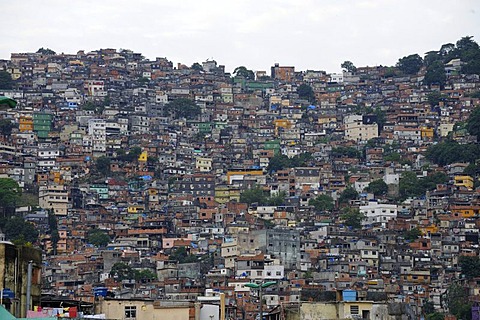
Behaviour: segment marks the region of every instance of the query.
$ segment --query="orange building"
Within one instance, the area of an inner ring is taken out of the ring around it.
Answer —
[[[19,128],[20,132],[24,132],[33,131],[33,117],[29,116],[20,116],[19,121]]]

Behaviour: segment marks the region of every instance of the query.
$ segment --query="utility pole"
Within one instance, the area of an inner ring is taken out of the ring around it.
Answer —
[[[27,314],[30,309],[31,292],[32,280],[32,270],[33,262],[31,259],[28,263],[27,275],[27,279],[26,298],[26,310]]]
[[[245,286],[246,287],[252,288],[258,290],[259,302],[259,319],[257,320],[263,320],[263,289],[271,286],[277,284],[277,282],[275,281],[268,281],[260,284],[254,283],[246,283]]]

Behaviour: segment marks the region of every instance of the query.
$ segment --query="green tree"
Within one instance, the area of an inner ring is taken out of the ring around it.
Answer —
[[[348,72],[354,73],[358,70],[357,69],[354,64],[350,61],[345,61],[341,64],[341,68]]]
[[[467,121],[466,128],[469,133],[470,134],[477,137],[478,139],[480,136],[480,107],[476,107],[470,115]]]
[[[427,95],[427,99],[429,103],[432,108],[436,106],[438,106],[441,101],[445,101],[447,97],[439,92],[437,91],[433,91],[435,92],[432,92]]]
[[[361,158],[361,152],[355,148],[353,147],[348,147],[341,146],[333,148],[332,147],[331,153],[332,157],[337,158],[345,157],[352,158]]]
[[[422,313],[426,315],[431,314],[435,312],[434,305],[435,304],[431,301],[427,301],[423,304],[422,309]]]
[[[48,223],[49,227],[50,239],[52,243],[52,249],[54,256],[57,252],[57,247],[59,239],[60,239],[58,231],[58,226],[57,219],[54,213],[53,214],[53,210],[49,210],[48,213]]]
[[[110,168],[111,160],[110,158],[105,156],[100,156],[102,157],[97,158],[95,163],[97,171],[103,175],[106,176],[110,173]]]
[[[267,198],[262,188],[257,186],[256,187],[246,190],[240,194],[240,202],[249,204],[249,205],[253,203],[257,203],[260,205],[266,204],[267,202]]]
[[[44,48],[43,47],[39,48],[36,52],[36,53],[46,55],[55,55],[56,53],[56,52],[48,48]]]
[[[343,204],[348,203],[352,200],[356,199],[358,196],[358,192],[351,186],[347,186],[344,191],[340,194],[339,201],[339,203]]]
[[[10,178],[0,178],[0,206],[3,210],[4,215],[8,209],[14,209],[21,196],[21,189],[16,181]]]
[[[10,73],[7,72],[2,70],[1,72],[0,70],[0,89],[5,90],[11,90],[13,87],[13,80],[10,74]]]
[[[170,255],[168,260],[176,261],[179,263],[187,263],[198,262],[198,257],[192,254],[184,247],[179,247],[175,249],[174,249]]]
[[[285,169],[290,167],[290,160],[287,156],[280,153],[277,154],[275,154],[271,159],[270,157],[269,163],[267,167],[267,171],[271,173],[274,172]]]
[[[151,80],[146,77],[139,77],[137,80],[138,85],[142,86],[147,85],[150,81]]]
[[[433,63],[437,61],[443,61],[441,56],[438,51],[429,51],[431,52],[427,52],[424,58],[424,63],[427,67],[431,65]]]
[[[273,196],[268,197],[266,201],[268,206],[280,206],[285,204],[286,192],[284,191],[282,191],[277,194]]]
[[[445,319],[445,315],[439,312],[434,312],[432,313],[426,314],[426,320],[443,320]]]
[[[242,77],[248,80],[253,80],[255,79],[255,75],[253,71],[248,69],[244,66],[240,66],[236,68],[235,69],[233,73],[235,76],[236,77]]]
[[[388,67],[385,69],[384,76],[386,78],[390,78],[394,77],[398,75],[398,69],[394,67]]]
[[[202,65],[197,62],[196,62],[192,64],[191,69],[198,71],[203,71],[203,69]]]
[[[397,62],[397,66],[400,70],[406,74],[411,75],[417,74],[423,64],[423,59],[417,54],[413,54],[402,58]]]
[[[406,231],[405,231],[403,235],[406,240],[413,241],[417,239],[421,236],[422,236],[422,232],[417,228],[412,228],[414,229],[410,229]]]
[[[93,245],[97,247],[103,247],[107,246],[110,241],[110,237],[105,231],[97,229],[93,229],[88,232],[87,241],[88,243]]]
[[[180,98],[168,103],[164,106],[164,114],[167,116],[172,116],[177,119],[180,118],[193,119],[198,116],[201,112],[201,108],[193,101],[189,99],[185,98]]]
[[[25,220],[21,217],[17,216],[11,216],[13,217],[3,218],[0,221],[0,228],[4,231],[6,239],[11,241],[17,244],[22,245],[28,243],[33,243],[37,242],[38,238],[38,232],[33,224]]]
[[[442,166],[457,162],[475,162],[480,156],[480,146],[477,144],[460,144],[452,140],[448,140],[428,147],[426,154],[427,159],[437,164]],[[475,135],[480,133],[480,127],[470,119],[474,119],[475,110],[466,126],[471,135]]]
[[[392,152],[384,156],[384,161],[395,162],[399,162],[401,160],[401,156],[400,154],[396,152]]]
[[[371,182],[369,184],[366,188],[366,191],[374,194],[376,197],[385,195],[388,191],[388,186],[384,181],[383,179],[379,179]]]
[[[345,225],[354,229],[360,229],[362,226],[362,222],[365,217],[364,216],[360,211],[358,208],[347,207],[342,210],[341,219],[343,220]]]
[[[301,84],[297,89],[297,93],[301,99],[303,99],[307,100],[311,103],[315,103],[315,94],[311,86],[310,86],[306,84]]]
[[[7,119],[0,119],[0,134],[4,136],[10,136],[13,128],[17,127],[11,120]]]
[[[399,189],[400,197],[404,199],[405,199],[409,197],[414,197],[422,195],[423,191],[421,187],[420,188],[419,180],[414,172],[408,171],[402,174],[399,181]]]
[[[456,44],[448,43],[447,44],[443,44],[440,49],[439,54],[443,57],[447,57],[451,54],[456,50],[455,45]]]
[[[156,280],[157,278],[157,274],[151,270],[149,269],[143,269],[141,270],[134,270],[135,276],[135,280],[144,282],[142,281]]]
[[[332,197],[327,195],[321,194],[323,195],[320,195],[315,198],[309,200],[308,204],[312,206],[318,211],[324,212],[325,211],[330,211],[334,209],[334,201]]]
[[[424,83],[427,85],[439,85],[443,88],[445,84],[446,80],[445,66],[441,60],[438,60],[433,62],[427,67],[426,72],[424,79]]]
[[[480,258],[477,256],[460,256],[459,259],[459,265],[462,271],[462,275],[463,273],[467,279],[471,279],[480,276]]]
[[[116,281],[131,280],[135,279],[135,273],[131,266],[121,262],[116,262],[112,267],[110,272],[110,276],[114,278]]]
[[[445,302],[451,314],[455,315],[458,319],[467,320],[471,320],[471,307],[472,305],[468,298],[469,297],[468,292],[468,288],[464,288],[461,284],[457,283],[452,283],[447,289],[446,297],[445,298]]]

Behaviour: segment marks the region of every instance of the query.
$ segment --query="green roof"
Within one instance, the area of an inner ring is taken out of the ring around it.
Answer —
[[[10,108],[14,108],[17,104],[18,103],[14,100],[10,98],[4,96],[0,96],[0,105],[4,105],[5,104],[9,106]]]

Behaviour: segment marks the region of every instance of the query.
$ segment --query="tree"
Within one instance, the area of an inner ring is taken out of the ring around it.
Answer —
[[[142,77],[144,76],[140,77],[137,79],[137,83],[141,86],[147,85],[150,81],[150,79],[146,77]]]
[[[463,274],[464,274],[467,279],[471,279],[480,276],[480,258],[477,256],[460,256],[459,259],[459,266],[461,267],[462,273]]]
[[[23,245],[27,243],[33,243],[37,242],[38,238],[38,232],[33,224],[29,222],[18,216],[13,216],[8,218],[2,218],[0,222],[0,227],[5,233],[6,239],[10,240],[16,244]]]
[[[58,229],[58,225],[56,217],[52,210],[48,210],[48,222],[49,228],[50,238],[52,245],[52,249],[54,256],[57,252],[57,245],[60,238],[59,236]]]
[[[331,153],[332,157],[337,158],[345,157],[350,158],[360,158],[361,156],[361,152],[357,150],[357,149],[353,147],[349,147],[339,146],[340,147],[332,148]]]
[[[262,188],[261,188],[257,186],[256,187],[246,190],[240,194],[240,202],[249,204],[249,205],[253,203],[257,203],[261,205],[266,204],[267,200],[267,198]]]
[[[315,94],[311,86],[310,86],[306,84],[302,84],[297,88],[297,92],[300,98],[303,99],[307,100],[311,103],[315,103]]]
[[[43,47],[39,48],[36,52],[36,53],[46,55],[55,55],[56,53],[56,52],[48,48],[44,48]]]
[[[0,207],[3,208],[3,213],[5,214],[7,210],[15,207],[21,196],[21,189],[16,181],[10,178],[0,178]]]
[[[192,64],[191,69],[198,71],[203,71],[203,66],[197,62],[196,62]]]
[[[282,191],[277,194],[268,198],[267,199],[267,205],[272,206],[280,206],[285,204],[286,192],[284,191]]]
[[[342,210],[341,219],[343,219],[345,225],[354,229],[360,229],[362,226],[362,220],[365,218],[358,208],[347,207]]]
[[[116,262],[112,267],[110,272],[110,276],[114,278],[118,281],[128,280],[132,280],[135,279],[135,273],[131,266],[121,262]]]
[[[438,106],[441,101],[445,101],[447,97],[439,92],[440,91],[435,91],[433,92],[432,92],[427,95],[427,99],[429,103],[432,108],[436,106]]]
[[[471,318],[471,302],[469,302],[467,290],[461,284],[457,283],[452,283],[447,289],[446,297],[445,298],[445,302],[451,314],[456,315],[457,319],[470,320]]]
[[[87,241],[88,243],[93,245],[97,247],[103,247],[107,246],[110,241],[110,237],[105,231],[97,229],[93,229],[88,232]]]
[[[421,195],[422,193],[417,176],[414,172],[408,171],[402,174],[399,181],[399,191],[401,198],[405,199],[409,197],[413,197]]]
[[[480,107],[476,107],[470,115],[467,121],[466,128],[469,133],[470,134],[476,136],[478,139],[480,136]]]
[[[346,71],[351,73],[355,73],[357,69],[354,64],[350,61],[345,61],[341,64],[341,68],[342,68]]]
[[[141,270],[134,270],[135,276],[135,280],[144,282],[145,281],[153,280],[157,279],[157,274],[152,271],[149,269],[143,269]]]
[[[445,67],[442,61],[438,60],[431,63],[427,68],[426,73],[424,79],[424,83],[427,85],[439,85],[443,87],[446,81],[446,78]]]
[[[417,74],[423,64],[423,61],[421,57],[417,54],[413,54],[402,58],[397,62],[397,66],[400,70],[406,74],[411,75]]]
[[[345,188],[345,189],[340,195],[339,199],[339,203],[348,203],[352,200],[356,199],[358,197],[358,193],[353,187],[349,186]]]
[[[13,80],[10,74],[11,73],[9,73],[5,71],[0,71],[0,89],[5,90],[9,90],[13,88]]]
[[[455,52],[457,57],[459,57],[463,63],[461,71],[466,74],[480,74],[480,49],[478,44],[474,41],[472,36],[466,36],[457,41],[456,45],[457,47]]]
[[[404,235],[403,235],[406,240],[412,241],[418,239],[421,235],[422,237],[422,232],[417,228],[412,228],[414,229],[410,229],[404,232]]]
[[[427,159],[428,159],[435,163],[444,166],[456,162],[475,162],[480,156],[480,146],[477,144],[460,144],[452,140],[448,140],[428,147],[426,154]],[[478,115],[476,108],[472,113],[467,123],[466,127],[470,134],[476,135],[480,134],[480,125],[474,122]]]
[[[442,45],[439,51],[439,54],[444,57],[448,56],[450,53],[454,52],[455,48],[455,45],[451,43],[447,43]]]
[[[248,69],[244,66],[236,67],[233,73],[235,76],[236,77],[242,77],[248,80],[253,80],[255,79],[255,75],[253,71]]]
[[[7,119],[0,119],[0,134],[4,136],[8,136],[12,133],[12,129],[16,127],[16,126],[11,120]]]
[[[374,194],[376,197],[385,195],[388,191],[388,186],[384,181],[383,179],[379,179],[371,182],[369,184],[366,188],[366,191]]]
[[[430,51],[425,54],[424,61],[425,66],[429,66],[433,63],[437,61],[442,61],[442,58],[438,51]]]
[[[314,206],[315,210],[323,212],[324,211],[330,211],[334,209],[334,202],[333,198],[327,195],[320,195],[315,198],[309,200],[308,204],[312,206]]]
[[[101,173],[102,175],[107,176],[110,172],[110,168],[111,160],[110,158],[105,156],[100,156],[102,157],[97,158],[95,163],[97,171]]]
[[[166,116],[172,116],[177,119],[181,118],[192,119],[200,115],[201,111],[200,107],[193,101],[189,99],[184,98],[180,98],[172,101],[164,106],[164,112]]]
[[[187,263],[198,262],[198,257],[194,255],[190,254],[190,252],[184,247],[179,247],[175,249],[174,249],[170,255],[169,258],[171,260],[176,261],[179,263]]]

